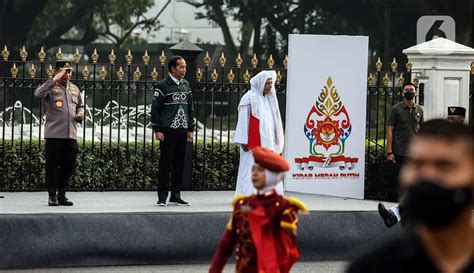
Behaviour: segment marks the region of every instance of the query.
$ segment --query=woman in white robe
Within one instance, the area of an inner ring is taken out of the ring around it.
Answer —
[[[251,171],[254,161],[251,150],[246,149],[249,142],[249,125],[250,115],[257,119],[259,123],[258,129],[260,136],[260,142],[261,146],[268,148],[279,154],[282,153],[284,145],[284,137],[281,116],[275,90],[276,72],[272,70],[270,71],[262,71],[249,80],[251,89],[242,97],[238,107],[238,120],[234,138],[234,142],[240,146],[240,161],[235,194],[249,195],[257,192],[251,181]],[[279,183],[276,188],[278,194],[283,194],[283,185]]]

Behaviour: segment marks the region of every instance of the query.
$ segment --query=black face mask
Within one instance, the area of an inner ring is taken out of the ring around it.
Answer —
[[[405,91],[404,96],[407,100],[411,100],[415,97],[415,93],[413,92],[406,92]]]
[[[459,213],[471,203],[472,197],[472,187],[468,186],[460,188],[447,188],[440,186],[436,181],[421,180],[409,188],[401,198],[400,203],[400,213],[403,219],[409,222],[420,223],[433,228],[440,228],[448,226],[458,217]]]

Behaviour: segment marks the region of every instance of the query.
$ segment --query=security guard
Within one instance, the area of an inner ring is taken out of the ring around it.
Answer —
[[[151,117],[151,121],[156,139],[160,141],[159,175],[158,180],[158,206],[166,206],[167,202],[169,187],[169,178],[170,170],[172,169],[171,195],[168,204],[173,205],[189,206],[188,202],[181,199],[180,192],[182,181],[186,143],[193,140],[194,123],[193,110],[193,101],[189,82],[184,79],[186,71],[186,63],[183,57],[179,56],[173,56],[168,63],[169,74],[166,78],[159,82],[154,92],[154,97],[152,102]]]
[[[66,198],[66,189],[74,168],[77,154],[77,122],[82,122],[84,115],[84,109],[83,100],[79,88],[70,81],[72,73],[72,69],[68,61],[56,61],[54,73],[54,77],[48,80],[36,89],[34,95],[45,100],[46,108],[46,120],[44,133],[44,137],[46,141],[45,147],[46,167],[46,181],[49,196],[48,203],[49,206],[71,206],[74,204]]]

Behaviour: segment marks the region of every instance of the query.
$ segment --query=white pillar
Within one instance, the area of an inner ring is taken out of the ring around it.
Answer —
[[[471,63],[474,61],[474,49],[443,38],[437,38],[430,41],[402,50],[412,62],[412,80],[418,74],[420,82],[425,84],[424,93],[424,113],[425,121],[434,118],[447,118],[447,108],[450,106],[461,106],[467,109],[466,116],[466,122],[469,114],[469,90]]]

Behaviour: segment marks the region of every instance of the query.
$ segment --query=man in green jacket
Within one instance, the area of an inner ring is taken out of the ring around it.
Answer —
[[[169,76],[160,81],[155,89],[151,112],[151,117],[153,129],[155,133],[155,138],[160,141],[160,152],[158,186],[158,205],[163,206],[167,205],[168,192],[170,191],[169,175],[171,170],[172,175],[171,194],[168,205],[177,205],[188,206],[189,204],[181,199],[180,192],[182,182],[185,152],[187,142],[192,142],[194,129],[193,102],[190,85],[184,78],[186,71],[186,63],[183,57],[179,56],[173,56],[168,63]]]

